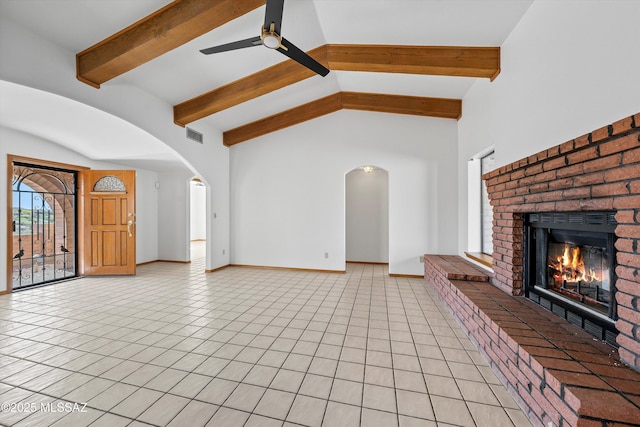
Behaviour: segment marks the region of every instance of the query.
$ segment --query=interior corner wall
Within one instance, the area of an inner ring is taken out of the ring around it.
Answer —
[[[493,81],[477,80],[463,99],[463,116],[459,122],[458,187],[460,213],[458,222],[461,252],[465,250],[468,227],[467,201],[469,195],[466,188],[468,180],[466,164],[470,157],[494,144],[497,166],[504,165],[585,134],[592,130],[640,112],[640,85],[638,79],[640,56],[632,53],[637,51],[640,38],[640,2],[623,0],[599,1],[568,0],[562,1],[537,0],[533,3],[501,47],[501,74]]]
[[[346,231],[346,260],[356,262],[388,263],[389,257],[388,196],[388,174],[385,170],[377,168],[368,173],[358,167],[345,175]]]
[[[457,228],[454,219],[457,214],[457,163],[457,122],[451,120],[382,113],[342,110],[337,112],[233,146],[230,151],[231,191],[231,262],[235,264],[330,270],[345,270],[345,174],[357,167],[368,164],[384,168],[389,173],[389,271],[393,274],[423,275],[423,266],[419,259],[424,253],[457,253]]]
[[[51,142],[37,137],[0,126],[0,199],[5,206],[8,197],[7,192],[10,187],[11,183],[7,181],[8,176],[7,165],[7,154],[56,162],[95,169],[132,169],[126,166],[110,163],[94,161]],[[158,180],[156,172],[136,169],[136,262],[141,263],[158,259],[157,233],[158,227],[158,216],[157,212],[158,200],[154,183]],[[4,253],[8,236],[6,225],[9,221],[7,209],[1,209],[0,215],[0,243],[3,249],[0,258],[0,293],[8,288],[5,280],[7,273],[6,257]]]

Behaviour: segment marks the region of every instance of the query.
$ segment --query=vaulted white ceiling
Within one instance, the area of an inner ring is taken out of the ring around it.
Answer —
[[[287,0],[284,7],[282,35],[306,52],[323,44],[365,44],[447,46],[500,46],[528,8],[532,0]],[[206,56],[200,53],[200,49],[258,35],[264,20],[263,6],[103,84],[127,83],[136,86],[173,105],[177,104],[288,59],[279,53],[260,46]],[[476,78],[344,71],[333,71],[326,77],[315,76],[202,119],[223,131],[340,91],[349,91],[462,99]],[[171,2],[166,0],[0,0],[0,14],[74,53],[81,52]]]

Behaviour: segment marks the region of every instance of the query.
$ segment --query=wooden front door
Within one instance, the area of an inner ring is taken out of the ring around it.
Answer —
[[[129,170],[88,170],[82,172],[81,183],[81,195],[83,203],[84,243],[82,270],[84,275],[134,275],[136,271],[135,207],[135,171]]]

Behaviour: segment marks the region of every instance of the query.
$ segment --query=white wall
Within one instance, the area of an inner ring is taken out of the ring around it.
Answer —
[[[137,264],[158,260],[158,190],[155,185],[158,180],[158,174],[154,172],[138,169],[136,171],[136,223],[135,227],[136,237],[136,262]],[[131,167],[121,166],[117,169],[131,169]],[[99,167],[91,167],[96,169]]]
[[[206,221],[207,217],[206,206],[206,188],[203,184],[191,181],[190,190],[190,240],[206,240]]]
[[[481,79],[473,85],[463,100],[463,115],[459,123],[459,161],[458,166],[460,251],[465,250],[467,243],[467,161],[475,154],[494,144],[497,166],[501,166],[562,143],[640,111],[640,85],[638,81],[640,66],[640,55],[636,54],[640,41],[640,2],[624,0],[598,1],[567,0],[535,0],[501,48],[501,73],[493,83]]]
[[[94,161],[50,142],[31,135],[0,127],[0,200],[7,201],[7,192],[11,184],[7,179],[9,171],[7,171],[7,154],[51,161],[96,169],[132,169],[125,166],[112,163]],[[154,185],[159,176],[154,172],[137,168],[136,173],[136,262],[141,263],[158,259],[158,216],[157,212],[158,196]],[[0,258],[0,292],[7,289],[7,270],[5,250],[8,237],[6,227],[1,225],[0,230],[1,253]],[[0,224],[7,224],[9,220],[7,216],[7,209],[1,209],[0,214]]]
[[[401,115],[344,110],[236,145],[231,148],[231,233],[231,263],[240,264],[334,270],[345,270],[345,173],[366,163],[378,166],[389,172],[389,253],[390,273],[423,275],[423,267],[418,258],[425,253],[457,253],[457,231],[455,221],[450,221],[457,216],[456,178],[457,174],[457,121]],[[324,258],[324,252],[329,252],[329,259]]]
[[[123,119],[156,137],[160,143],[168,145],[193,173],[202,178],[207,186],[207,253],[206,268],[210,269],[229,264],[229,151],[222,143],[222,135],[218,130],[202,122],[194,122],[189,126],[204,134],[205,144],[193,143],[185,139],[185,130],[173,123],[173,110],[171,105],[117,78],[96,89],[76,80],[75,54],[57,46],[14,23],[0,18],[0,79],[57,94],[91,106]],[[172,247],[188,245],[190,232],[186,227],[183,234],[175,237],[180,240],[170,243]],[[180,216],[176,222],[185,220]],[[216,211],[216,219],[211,218]]]
[[[388,205],[388,174],[385,170],[377,168],[368,173],[359,168],[348,172],[345,177],[346,207],[346,261],[387,263],[389,258]]]
[[[190,181],[192,176],[188,173],[164,172],[158,174],[159,189],[158,208],[158,256],[159,260],[190,261],[190,239],[185,240],[182,236],[189,236],[190,194]]]

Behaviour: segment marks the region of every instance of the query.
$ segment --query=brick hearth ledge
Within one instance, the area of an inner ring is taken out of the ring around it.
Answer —
[[[490,277],[487,272],[456,256],[425,255],[425,279],[427,286],[432,286],[488,362],[495,373],[534,424],[540,426],[596,426],[615,425],[620,427],[640,425],[640,375],[621,362],[615,349],[598,341],[581,329],[554,315],[527,299],[507,294],[489,283]]]

